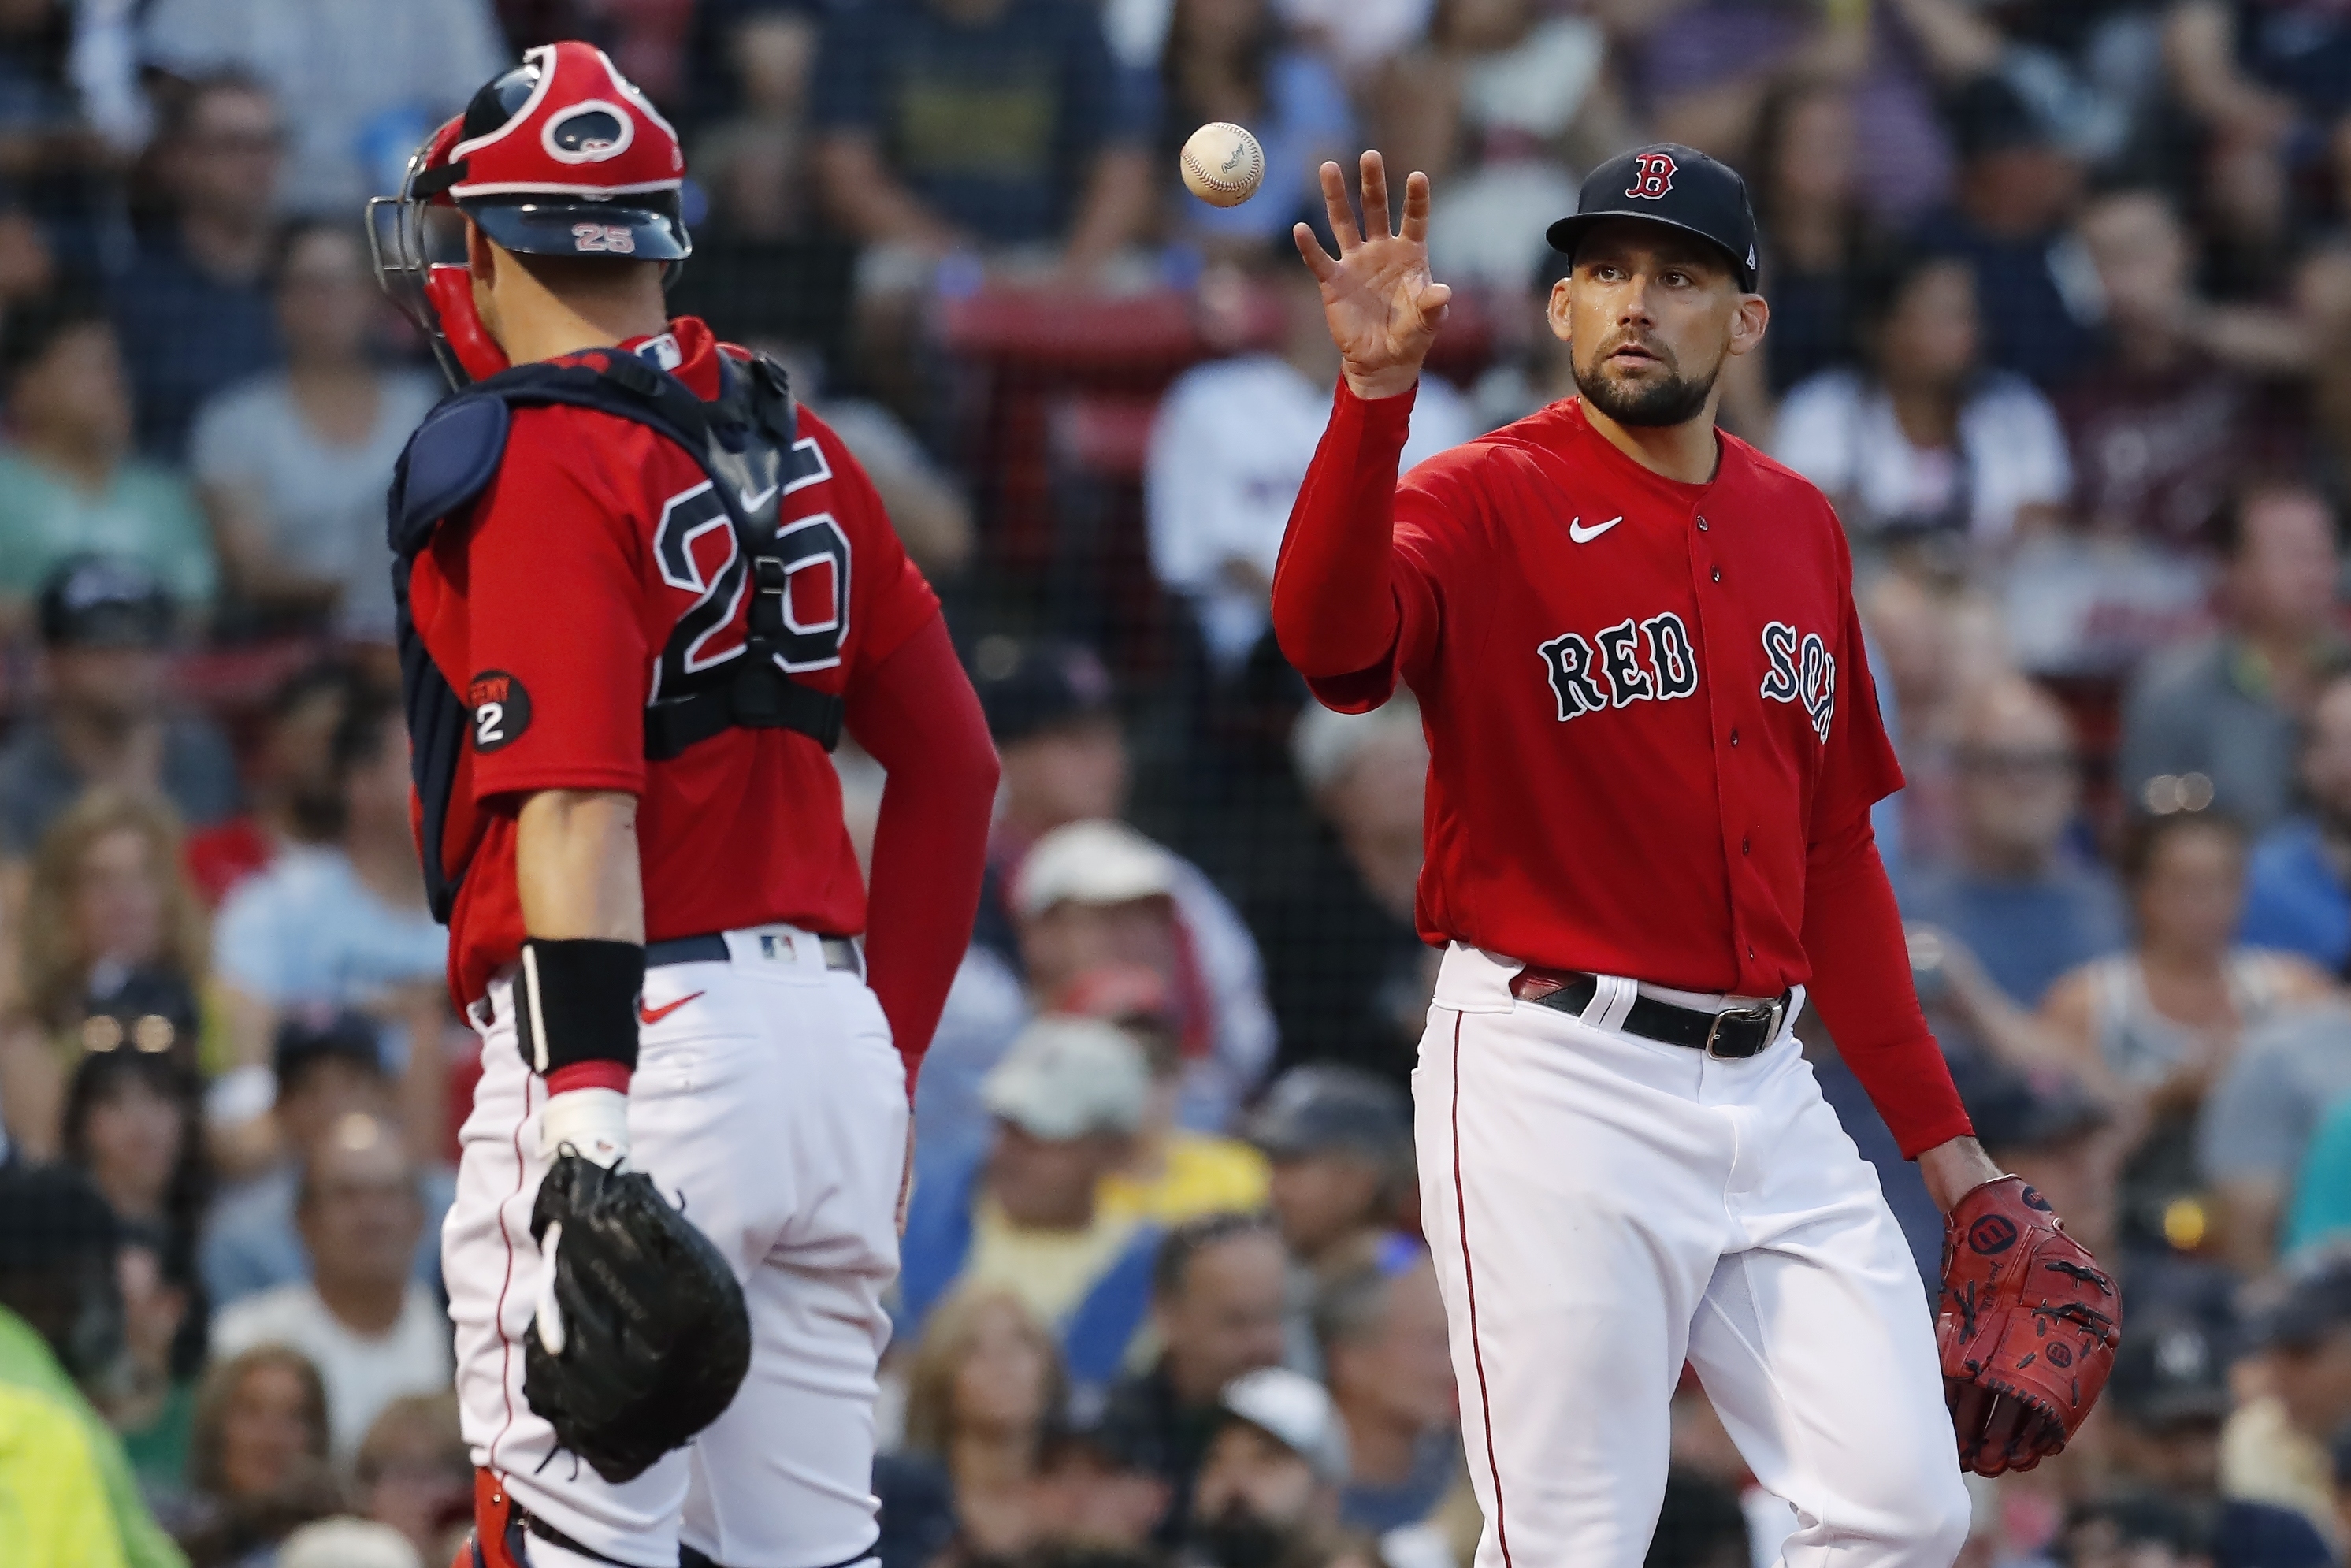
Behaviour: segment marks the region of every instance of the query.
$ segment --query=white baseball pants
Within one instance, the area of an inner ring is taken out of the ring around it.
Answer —
[[[1424,1221],[1447,1301],[1470,1471],[1486,1521],[1475,1568],[1639,1568],[1654,1531],[1669,1457],[1668,1402],[1687,1359],[1761,1485],[1793,1505],[1797,1527],[1781,1551],[1789,1568],[1949,1568],[1966,1539],[1970,1512],[1915,1265],[1868,1166],[1822,1098],[1792,1030],[1753,1059],[1726,1061],[1607,1028],[1632,1002],[1631,983],[1604,979],[1583,1020],[1510,996],[1518,964],[1457,945],[1446,956],[1414,1078]]]
[[[681,1540],[727,1568],[822,1568],[866,1554],[877,1537],[871,1480],[877,1363],[890,1331],[880,1300],[898,1268],[895,1215],[908,1115],[904,1071],[878,1003],[856,974],[826,968],[819,940],[784,926],[726,934],[734,961],[668,965],[648,970],[643,1003],[652,1012],[684,1002],[644,1028],[628,1107],[632,1167],[646,1173],[729,1259],[746,1291],[755,1345],[749,1372],[731,1407],[695,1440],[624,1485],[611,1486],[555,1442],[524,1399],[524,1335],[531,1331],[542,1266],[529,1224],[539,1178],[538,1121],[548,1091],[520,1059],[504,980],[475,1009],[485,1069],[463,1131],[458,1188],[442,1238],[465,1431],[475,1464],[496,1471],[518,1504],[590,1550],[622,1563],[674,1568]],[[581,1561],[535,1538],[527,1544],[535,1568]]]

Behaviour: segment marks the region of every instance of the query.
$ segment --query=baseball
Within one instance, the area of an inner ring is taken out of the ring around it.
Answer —
[[[1248,200],[1259,188],[1266,161],[1259,141],[1245,127],[1227,122],[1213,122],[1198,128],[1186,141],[1179,157],[1184,183],[1196,196],[1217,207],[1231,207]]]

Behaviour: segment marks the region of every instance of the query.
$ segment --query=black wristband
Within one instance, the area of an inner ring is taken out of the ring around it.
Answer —
[[[632,1070],[637,1061],[639,1027],[635,1014],[646,967],[643,945],[611,940],[526,938],[512,988],[518,1045],[526,1063],[542,1075],[580,1061],[605,1060]]]

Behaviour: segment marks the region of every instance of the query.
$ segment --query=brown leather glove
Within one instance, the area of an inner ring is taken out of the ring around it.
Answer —
[[[2115,1281],[2072,1237],[2036,1190],[2013,1175],[1980,1185],[1966,1194],[1947,1218],[1938,1333],[1940,1360],[1962,1468],[1988,1477],[2033,1468],[2042,1458],[2061,1451],[2095,1404],[2106,1381],[2119,1341],[2119,1300]]]

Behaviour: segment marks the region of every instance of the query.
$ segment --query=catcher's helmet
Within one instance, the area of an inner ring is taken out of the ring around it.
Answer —
[[[441,126],[413,155],[399,195],[371,200],[368,213],[377,275],[387,293],[426,331],[450,381],[457,386],[505,368],[505,359],[474,314],[455,213],[462,213],[507,251],[680,264],[692,248],[679,204],[685,164],[675,131],[601,50],[584,42],[567,41],[529,49],[522,62],[477,90],[463,114]]]

